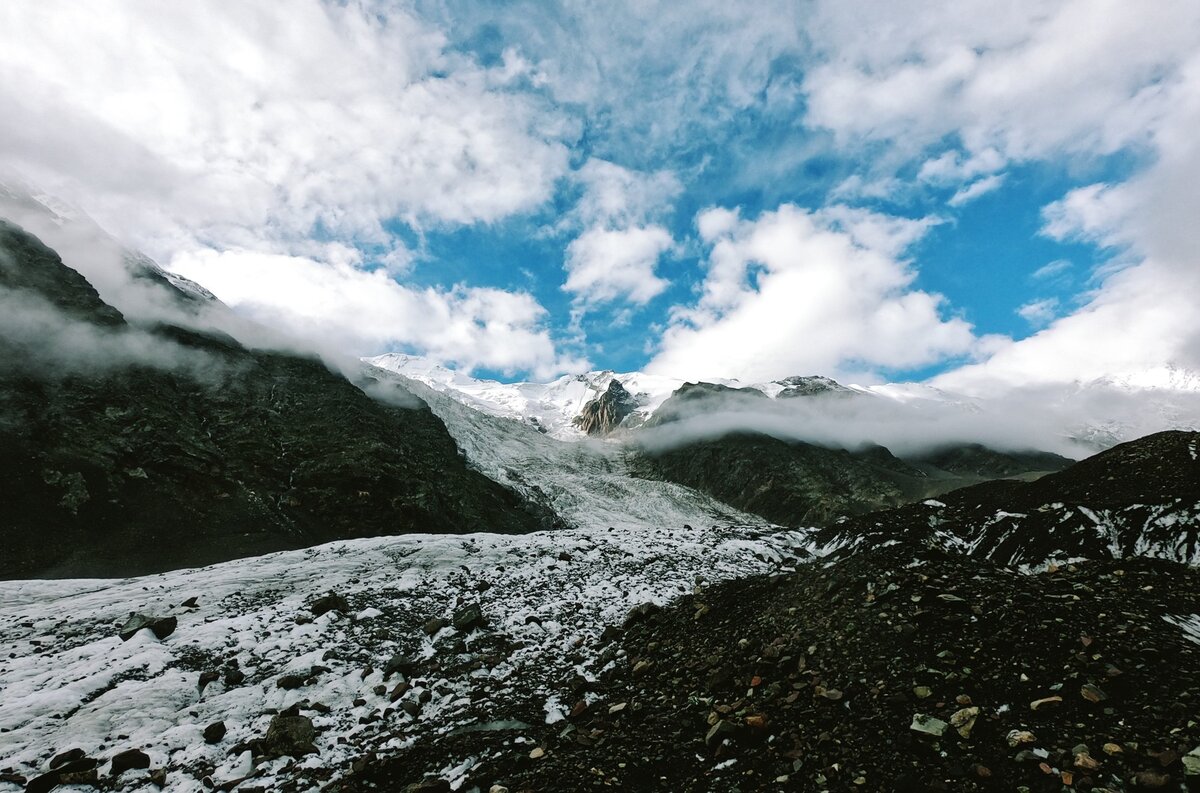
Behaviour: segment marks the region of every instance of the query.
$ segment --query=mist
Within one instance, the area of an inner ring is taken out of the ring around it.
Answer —
[[[1092,384],[1068,389],[1047,387],[1020,389],[992,399],[974,399],[908,395],[904,400],[870,391],[779,399],[747,399],[741,394],[716,394],[680,407],[677,420],[642,430],[635,444],[650,452],[659,452],[736,433],[758,433],[785,440],[853,451],[880,444],[900,457],[916,457],[951,446],[979,444],[1004,452],[1044,451],[1079,460],[1111,445],[1165,429],[1195,429],[1200,423],[1200,394],[1149,389],[1130,390]]]
[[[37,375],[38,379],[52,379],[77,374],[97,375],[114,368],[141,366],[175,372],[202,382],[218,384],[231,373],[231,366],[227,361],[198,349],[183,345],[150,331],[125,325],[102,326],[69,315],[37,294],[0,287],[0,348],[5,352],[0,358],[0,372],[18,372]]]

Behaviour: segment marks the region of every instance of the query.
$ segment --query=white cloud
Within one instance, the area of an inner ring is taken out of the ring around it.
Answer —
[[[573,134],[567,124],[528,92],[507,91],[505,66],[489,71],[447,51],[442,34],[396,8],[381,16],[365,3],[329,4],[308,0],[283,5],[179,4],[166,8],[109,0],[85,3],[9,3],[0,8],[0,143],[8,162],[47,190],[78,201],[106,227],[163,257],[189,236],[220,244],[278,248],[316,231],[370,244],[390,241],[382,224],[393,217],[414,223],[466,223],[495,220],[542,205],[568,164],[564,137]],[[172,227],[177,237],[163,239],[163,226]]]
[[[958,190],[946,203],[953,207],[960,207],[978,198],[999,188],[1005,180],[1005,176],[1001,174],[995,174],[978,180]]]
[[[100,0],[84,3],[3,4],[0,8],[0,162],[46,191],[84,207],[104,228],[256,314],[270,314],[305,337],[342,341],[352,353],[387,342],[417,346],[462,363],[509,369],[522,361],[545,372],[556,366],[548,335],[537,328],[542,312],[529,295],[460,287],[440,292],[401,287],[384,275],[403,276],[425,254],[398,241],[392,224],[407,226],[421,240],[426,229],[496,221],[543,206],[568,170],[568,147],[578,129],[530,87],[540,79],[529,62],[510,50],[499,64],[487,69],[449,47],[443,33],[399,7],[301,0],[283,5],[238,3],[158,5]],[[379,265],[379,273],[355,270],[364,264]]]
[[[364,355],[398,348],[415,349],[437,360],[454,363],[466,371],[480,366],[512,373],[526,370],[541,378],[586,368],[586,361],[561,357],[544,325],[546,311],[527,293],[463,286],[445,289],[407,287],[395,282],[383,270],[363,271],[349,258],[320,261],[305,257],[207,249],[178,255],[170,264],[172,270],[186,277],[203,280],[218,298],[251,317],[336,351],[355,350]]]
[[[655,272],[660,257],[675,247],[674,239],[666,227],[650,221],[670,213],[673,201],[682,189],[678,179],[668,171],[645,173],[631,170],[607,161],[590,159],[575,174],[585,191],[566,223],[581,223],[585,230],[567,246],[564,264],[568,276],[562,288],[575,296],[577,323],[581,312],[598,304],[622,300],[643,305],[666,289],[669,284]]]
[[[787,204],[750,222],[725,209],[703,212],[697,222],[711,249],[701,295],[694,307],[677,309],[648,371],[687,378],[735,377],[756,382],[798,373],[869,377],[878,370],[911,368],[971,352],[977,343],[966,321],[941,317],[942,297],[912,287],[914,274],[900,257],[937,220],[907,220],[838,206],[812,213]]]
[[[1056,298],[1046,298],[1025,303],[1016,310],[1017,314],[1031,324],[1037,326],[1045,325],[1057,315],[1060,301]]]
[[[655,267],[660,256],[673,246],[672,236],[661,225],[613,230],[593,228],[585,232],[568,246],[565,266],[569,275],[563,288],[587,304],[623,299],[638,304],[644,304],[659,294],[668,286],[668,282],[655,275]]]
[[[1057,259],[1046,264],[1040,267],[1031,274],[1031,277],[1037,280],[1047,280],[1064,274],[1074,266],[1071,261],[1064,259]]]
[[[829,128],[844,147],[884,143],[890,152],[878,158],[892,166],[926,158],[919,175],[931,183],[962,183],[961,197],[1014,162],[1048,161],[1060,166],[1129,151],[1148,164],[1124,183],[1100,183],[1074,190],[1047,208],[1044,233],[1056,239],[1081,240],[1107,248],[1115,256],[1095,273],[1092,288],[1075,311],[1021,342],[994,340],[992,357],[936,379],[937,385],[978,391],[1035,383],[1058,383],[1120,375],[1172,364],[1200,365],[1200,319],[1192,307],[1200,300],[1200,272],[1193,252],[1200,249],[1200,231],[1193,220],[1200,212],[1194,186],[1200,177],[1200,149],[1194,132],[1200,120],[1200,6],[1183,0],[1135,6],[1115,1],[1031,2],[986,9],[970,4],[887,3],[873,9],[873,26],[862,27],[860,9],[833,2],[820,4],[813,24],[822,63],[808,71],[809,124]],[[1027,310],[1042,320],[1051,319],[1043,306]],[[929,159],[949,140],[956,150]],[[1040,271],[1042,279],[1062,270]]]

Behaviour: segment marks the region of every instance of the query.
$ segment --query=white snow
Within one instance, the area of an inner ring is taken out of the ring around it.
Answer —
[[[132,747],[147,751],[154,767],[168,767],[172,791],[201,791],[204,775],[220,782],[253,773],[257,784],[274,790],[290,778],[303,788],[323,770],[341,773],[352,758],[375,748],[403,746],[421,733],[495,722],[512,726],[562,706],[552,698],[556,687],[599,649],[597,638],[604,625],[619,623],[634,604],[665,601],[691,590],[695,583],[772,570],[792,564],[806,543],[803,534],[752,527],[684,528],[563,530],[529,535],[415,535],[343,542],[190,570],[122,580],[13,581],[0,583],[0,765],[34,777],[52,754],[76,747],[102,759]],[[397,652],[417,656],[441,653],[419,627],[431,617],[449,616],[463,597],[479,603],[489,623],[487,631],[463,637],[469,651],[495,631],[515,646],[506,660],[472,671],[417,677],[410,682],[433,696],[416,720],[401,711],[364,725],[358,721],[392,705],[388,697],[375,694],[384,661]],[[246,754],[227,756],[230,746],[265,735],[271,713],[301,700],[330,706],[328,716],[306,711],[319,729],[318,754],[293,765],[285,758],[249,766]],[[115,630],[132,611],[179,617],[178,629],[161,642],[147,629],[123,643]],[[331,590],[349,599],[351,616],[331,612],[309,622],[307,603]],[[200,671],[222,669],[235,659],[247,678],[243,685],[226,688],[221,679],[198,691]],[[314,665],[328,668],[312,684],[290,692],[275,686],[283,673],[308,674]],[[221,745],[208,746],[200,736],[205,725],[223,719],[229,731]],[[146,771],[123,774],[119,790],[144,785]],[[186,610],[177,604],[197,596],[199,608]]]
[[[1183,631],[1185,638],[1194,643],[1200,644],[1200,614],[1193,614],[1189,615],[1167,616],[1162,617],[1165,621],[1178,627]]]

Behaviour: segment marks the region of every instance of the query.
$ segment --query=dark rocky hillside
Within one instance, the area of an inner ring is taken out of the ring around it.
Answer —
[[[1038,563],[1052,557],[1117,558],[1141,554],[1194,563],[1200,559],[1200,432],[1167,431],[1122,444],[1034,482],[995,481],[959,490],[930,501],[845,521],[822,531],[820,539],[852,548],[870,547],[898,540],[936,545],[990,558],[1004,564]]]
[[[917,501],[972,484],[1003,477],[1033,477],[1068,466],[1072,461],[1054,454],[1001,452],[977,445],[952,446],[910,459],[899,459],[882,445],[851,451],[773,437],[759,432],[741,431],[714,438],[703,438],[660,446],[652,436],[630,458],[632,472],[641,477],[683,484],[784,526],[828,525],[845,516],[860,515]],[[719,413],[727,423],[738,414],[769,410],[773,401],[756,389],[688,382],[663,403],[646,425],[648,432],[668,432],[678,422],[689,422],[689,431],[703,431],[706,423]],[[782,381],[785,386],[779,399],[869,399],[824,377],[795,377]]]
[[[43,311],[51,306],[66,329],[59,339],[0,337],[0,577],[128,575],[196,565],[342,538],[414,532],[527,531],[552,525],[554,517],[468,467],[442,423],[415,397],[404,406],[380,403],[315,359],[245,348],[226,337],[164,327],[133,329],[88,283],[36,239],[10,224],[0,224],[0,295]],[[48,343],[68,344],[83,337],[105,339],[104,350],[133,350],[134,357],[110,362],[84,359],[64,368],[43,356]],[[187,363],[174,367],[162,360],[165,353]]]
[[[881,447],[858,453],[800,442],[789,442],[761,434],[739,433],[712,440],[698,441],[664,451],[647,451],[631,457],[631,468],[638,476],[674,482],[693,487],[729,504],[782,525],[805,526],[827,524],[844,515],[860,514],[897,505],[962,484],[961,480],[942,481],[898,459]]]

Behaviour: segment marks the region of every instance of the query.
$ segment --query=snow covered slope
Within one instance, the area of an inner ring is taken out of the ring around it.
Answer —
[[[804,552],[804,536],[749,528],[686,529],[674,527],[559,532],[524,535],[410,536],[351,541],[135,579],[2,582],[0,590],[0,772],[31,779],[47,771],[50,756],[75,749],[100,762],[99,773],[116,790],[147,789],[150,773],[165,770],[167,789],[184,793],[230,788],[241,778],[262,791],[312,790],[347,771],[352,760],[377,750],[397,751],[429,731],[496,730],[498,741],[522,742],[523,725],[559,721],[571,706],[550,695],[606,647],[600,633],[642,603],[661,603],[708,582],[785,568]],[[313,754],[272,758],[269,726],[279,713],[293,713],[314,725]],[[123,642],[117,632],[131,612],[177,618],[177,628],[160,640],[147,628]],[[129,749],[144,751],[151,767],[111,776],[110,758]],[[349,607],[315,616],[309,606],[332,591]],[[459,619],[460,627],[430,620],[453,620],[464,605],[479,606],[479,618]],[[216,721],[224,724],[224,736],[209,744],[201,733]],[[440,770],[448,778],[460,777],[469,764],[456,770],[413,768],[414,777]],[[22,790],[16,781],[0,781],[0,791]]]
[[[364,360],[371,365],[394,372],[424,383],[437,391],[450,395],[464,404],[495,416],[525,421],[557,439],[578,439],[586,436],[571,423],[586,404],[604,392],[613,378],[617,379],[639,401],[641,418],[647,417],[682,384],[683,380],[639,373],[618,374],[611,371],[597,371],[576,375],[565,375],[547,383],[507,383],[470,377],[418,356],[392,353]]]

